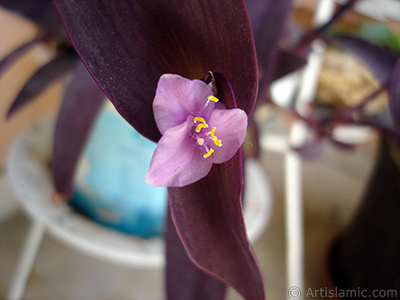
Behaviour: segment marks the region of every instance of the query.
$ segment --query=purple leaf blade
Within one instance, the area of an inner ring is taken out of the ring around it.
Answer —
[[[264,88],[267,88],[273,78],[277,59],[279,53],[278,48],[278,43],[285,27],[286,20],[292,8],[292,0],[280,0],[282,1],[266,0],[262,1],[258,0],[247,0],[245,1],[251,24],[255,41],[259,67],[262,74],[260,81],[260,93],[262,93]]]
[[[389,90],[389,103],[391,115],[396,129],[400,131],[400,58],[398,58],[390,81]]]
[[[73,175],[81,152],[84,146],[98,112],[105,98],[104,94],[100,89],[84,66],[80,64],[75,72],[73,77],[66,88],[64,94],[57,120],[54,137],[54,141],[52,157],[52,171],[56,192],[60,197],[64,198],[72,196],[73,186]]]
[[[327,38],[328,40],[341,49],[348,52],[354,56],[358,59],[368,68],[378,81],[382,85],[386,83],[389,79],[392,73],[393,68],[396,62],[396,57],[390,52],[378,46],[361,39],[353,36],[343,35],[338,35]]]
[[[36,37],[14,50],[5,57],[0,61],[0,78],[4,72],[6,72],[9,67],[31,49],[38,44],[43,40],[41,37]]]
[[[166,254],[167,258],[166,271],[166,283],[167,299],[174,300],[185,300],[189,299],[198,300],[219,300],[223,299],[226,293],[227,286],[220,280],[199,269],[189,258],[176,230],[175,225],[173,224],[170,211],[168,211],[165,236],[166,242]]]
[[[260,300],[264,298],[263,280],[252,249],[247,239],[244,226],[241,203],[242,183],[240,155],[242,151],[238,151],[237,155],[226,163],[213,166],[211,171],[206,177],[191,185],[179,188],[168,188],[170,205],[173,220],[179,235],[191,259],[200,267],[210,272],[237,290],[246,300]]]
[[[159,1],[155,0],[141,1],[120,0],[116,1],[79,1],[53,0],[56,6],[74,46],[89,70],[121,115],[143,135],[155,141],[161,137],[156,126],[152,111],[152,104],[158,80],[162,74],[174,73],[190,79],[200,79],[209,71],[223,73],[232,85],[238,102],[238,107],[250,114],[253,109],[257,92],[257,70],[254,46],[249,23],[242,0],[220,1],[209,0],[205,1]]]
[[[19,109],[28,103],[36,96],[46,88],[51,83],[55,81],[60,78],[76,66],[78,59],[75,54],[67,53],[60,54],[48,63],[39,69],[28,81],[19,93],[9,109],[7,115],[7,119]]]

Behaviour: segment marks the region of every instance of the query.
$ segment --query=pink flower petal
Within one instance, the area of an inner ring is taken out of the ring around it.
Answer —
[[[196,142],[190,134],[193,126],[193,118],[189,116],[184,123],[171,128],[166,131],[158,143],[151,162],[150,167],[145,179],[146,183],[155,186],[179,187],[188,185],[206,176],[210,170],[212,165],[212,160],[204,159],[202,151],[197,146]]]
[[[200,80],[190,80],[174,74],[165,74],[161,76],[157,86],[156,95],[153,104],[154,115],[158,129],[159,129],[162,135],[170,128],[185,122],[188,115],[198,116],[203,111],[202,117],[207,118],[214,108],[214,102],[209,103],[205,112],[203,110],[208,96],[213,95],[211,88],[207,84]]]
[[[212,145],[214,152],[210,158],[212,157],[213,163],[222,163],[227,161],[233,157],[242,144],[246,136],[247,124],[247,114],[242,110],[237,108],[235,109],[229,109],[225,110],[215,109],[212,114],[208,122],[210,127],[216,127],[215,136],[222,142],[222,146]]]

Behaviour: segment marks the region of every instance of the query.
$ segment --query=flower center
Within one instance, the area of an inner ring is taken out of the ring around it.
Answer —
[[[195,132],[195,137],[198,145],[202,147],[205,151],[204,158],[209,158],[213,153],[215,149],[211,148],[207,142],[207,139],[211,139],[211,140],[216,146],[221,147],[222,145],[222,141],[218,139],[215,134],[216,126],[208,130],[209,126],[203,117],[194,117],[193,121],[196,125]],[[211,95],[206,98],[208,99],[205,105],[206,107],[210,101],[216,102],[220,101],[214,96]]]

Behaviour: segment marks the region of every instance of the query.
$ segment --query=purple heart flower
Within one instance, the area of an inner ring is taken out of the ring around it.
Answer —
[[[227,109],[214,95],[212,90],[205,82],[198,80],[190,80],[177,75],[165,74],[159,80],[153,105],[154,114],[157,126],[162,135],[155,150],[146,179],[147,183],[156,186],[164,186],[175,187],[188,185],[206,176],[209,172],[213,163],[224,163],[233,157],[242,144],[246,135],[247,119],[246,113],[240,109]]]

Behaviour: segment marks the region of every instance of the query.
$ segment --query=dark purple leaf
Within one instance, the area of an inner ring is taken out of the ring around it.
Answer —
[[[398,157],[400,150],[399,140],[394,140],[384,136],[377,144],[379,148],[371,174],[366,182],[365,189],[351,221],[346,228],[335,241],[327,259],[332,280],[331,284],[338,290],[345,291],[342,295],[353,293],[355,288],[371,293],[376,290],[396,291],[393,295],[379,298],[389,300],[399,299],[398,294],[400,288],[398,279],[399,275],[400,258],[398,254],[400,250],[400,241],[399,237],[400,225],[400,173]],[[365,299],[370,298],[365,296],[359,296],[355,299]],[[353,297],[345,297],[349,300]]]
[[[29,19],[35,23],[43,28],[50,36],[59,40],[59,41],[69,43],[68,37],[58,16],[53,4],[51,0],[0,0],[0,5],[8,9],[18,13]]]
[[[389,90],[389,102],[391,115],[394,123],[397,130],[400,130],[400,58],[398,58],[390,81]]]
[[[229,161],[223,164],[214,164],[209,174],[204,178],[188,186],[179,188],[168,188],[170,207],[173,221],[186,250],[193,261],[201,268],[211,273],[236,289],[245,299],[252,300],[264,299],[263,280],[253,250],[247,239],[242,212],[241,198],[243,185],[241,158],[241,150]],[[225,105],[229,108],[235,107],[235,99],[228,83],[220,74],[215,74],[216,78],[219,98],[224,101]]]
[[[306,59],[295,54],[284,50],[280,50],[278,56],[274,73],[272,79],[273,80],[277,79],[282,77],[303,67],[307,63]]]
[[[84,66],[80,64],[71,80],[65,90],[58,116],[55,130],[52,160],[52,170],[56,193],[66,198],[72,195],[73,187],[73,176],[77,162],[101,105],[104,102],[105,96]]]
[[[41,37],[36,37],[14,50],[5,57],[0,61],[0,78],[4,72],[15,62],[31,49],[42,41],[44,39]]]
[[[191,259],[200,267],[210,272],[237,290],[245,299],[252,300],[264,299],[263,280],[252,249],[248,242],[244,227],[244,223],[241,211],[242,178],[241,173],[240,151],[229,162],[213,166],[211,171],[206,177],[191,185],[180,188],[169,188],[169,198],[172,217],[180,237]]]
[[[167,299],[174,300],[185,300],[189,299],[194,300],[223,300],[226,293],[227,286],[220,280],[199,269],[189,258],[176,231],[176,229],[172,221],[170,211],[168,211],[165,236],[166,244],[166,255],[167,259],[166,270],[166,285]]]
[[[152,104],[158,80],[163,73],[174,73],[189,78],[201,78],[209,71],[222,73],[231,83],[238,102],[238,106],[250,114],[254,106],[257,89],[257,70],[255,52],[249,22],[247,18],[243,2],[239,0],[221,1],[214,0],[194,1],[171,0],[167,1],[152,0],[144,1],[123,0],[107,1],[102,0],[82,1],[54,0],[58,10],[74,46],[89,70],[123,117],[145,136],[155,141],[161,137],[155,123],[152,110]]]
[[[258,63],[260,71],[260,93],[262,93],[264,88],[267,88],[272,79],[276,65],[278,54],[278,42],[284,30],[286,21],[292,8],[292,0],[283,0],[279,1],[273,0],[247,0],[245,1],[248,14],[250,19],[257,51]]]
[[[7,114],[7,118],[8,118],[19,109],[26,104],[41,92],[53,82],[60,78],[75,67],[78,60],[76,54],[70,53],[62,53],[57,56],[52,60],[42,67],[30,78],[26,84],[19,93],[10,108]]]
[[[332,43],[343,50],[348,52],[358,59],[362,63],[367,67],[376,78],[381,85],[385,84],[388,80],[392,72],[394,66],[396,62],[396,57],[390,52],[378,46],[361,39],[353,36],[342,35],[338,35],[330,38],[329,39]]]

